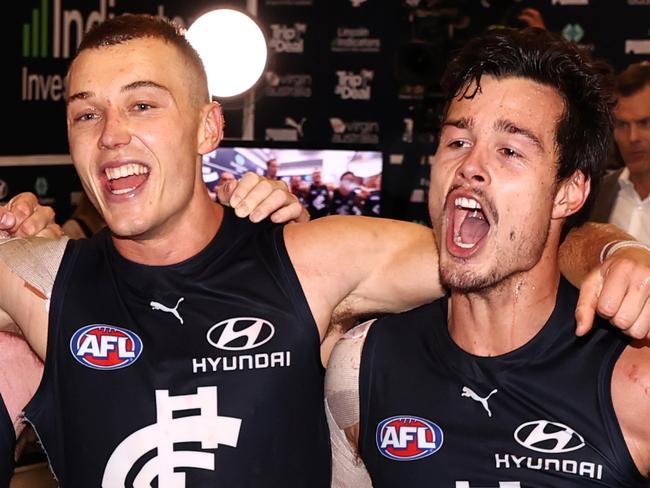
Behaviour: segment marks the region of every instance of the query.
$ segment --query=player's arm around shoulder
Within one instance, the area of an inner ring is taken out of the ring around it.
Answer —
[[[645,477],[650,476],[650,339],[632,342],[624,351],[618,360],[615,366],[612,379],[612,397],[615,411],[625,439],[627,446],[638,469]]]
[[[30,238],[21,238],[0,242],[0,307],[20,329],[30,345],[41,359],[45,358],[47,339],[49,298],[67,239],[48,239],[34,237]]]
[[[311,309],[323,336],[332,318],[364,315],[379,312],[393,312],[406,310],[435,299],[443,295],[443,290],[439,283],[437,250],[432,230],[420,225],[401,221],[355,216],[330,216],[307,223],[287,226],[284,232],[287,249]]]

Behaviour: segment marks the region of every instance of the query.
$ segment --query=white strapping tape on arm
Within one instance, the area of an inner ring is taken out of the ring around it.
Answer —
[[[18,238],[0,239],[0,257],[8,267],[12,271],[27,283],[43,294],[49,303],[55,278],[59,268],[67,243],[69,239],[65,237],[58,239],[49,239],[36,237]]]
[[[353,328],[339,340],[329,359],[325,382],[325,403],[326,413],[329,425],[332,451],[332,488],[371,488],[372,484],[368,473],[363,463],[347,438],[344,429],[358,424],[360,419],[359,406],[359,373],[361,358],[361,354],[367,333],[374,320]]]

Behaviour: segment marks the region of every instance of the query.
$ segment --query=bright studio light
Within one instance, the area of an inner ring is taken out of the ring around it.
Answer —
[[[206,69],[210,94],[217,97],[230,97],[243,93],[255,84],[261,75],[266,64],[267,50],[265,38],[259,26],[248,16],[238,11],[229,9],[218,9],[209,12],[198,18],[187,30],[186,37],[201,57]]]

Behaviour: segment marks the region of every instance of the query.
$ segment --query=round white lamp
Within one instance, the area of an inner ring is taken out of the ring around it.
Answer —
[[[261,29],[253,19],[240,11],[229,9],[217,9],[200,16],[187,30],[186,37],[199,54],[204,64],[207,73],[208,87],[211,95],[218,98],[231,97],[244,93],[258,81],[266,65],[267,55],[267,47],[265,38]]]

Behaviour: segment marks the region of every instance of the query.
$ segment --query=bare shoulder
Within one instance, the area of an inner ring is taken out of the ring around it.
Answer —
[[[386,246],[395,247],[404,242],[421,240],[434,243],[430,228],[414,223],[396,220],[371,217],[353,216],[330,216],[300,224],[293,224],[285,227],[285,236],[288,246],[292,247],[306,241],[316,244],[317,248],[327,251],[337,251],[331,244],[343,243],[355,245],[352,251],[367,252],[370,242],[375,246]]]
[[[612,381],[612,398],[617,417],[630,452],[640,472],[647,476],[650,472],[650,423],[648,419],[650,415],[650,340],[632,342],[622,353],[615,366]]]
[[[414,223],[393,220],[354,216],[333,216],[302,224],[293,224],[285,227],[285,240],[288,252],[315,316],[320,324],[326,327],[335,311],[337,319],[381,312],[403,311],[439,297],[444,293],[438,281],[436,242],[431,229]]]
[[[55,240],[40,238],[27,238],[25,239],[12,239],[0,242],[0,308],[9,315],[21,330],[30,344],[41,358],[44,358],[47,334],[47,305],[66,245],[67,238]]]

